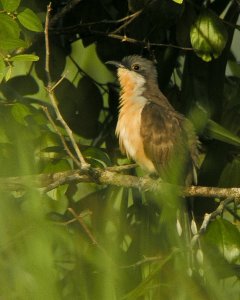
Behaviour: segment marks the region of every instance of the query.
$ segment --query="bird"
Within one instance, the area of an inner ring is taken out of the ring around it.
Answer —
[[[169,182],[178,184],[189,185],[193,182],[196,183],[196,171],[198,167],[199,147],[199,141],[192,124],[185,116],[175,110],[166,97],[159,88],[157,70],[154,62],[139,55],[131,55],[123,58],[120,62],[116,61],[109,61],[106,63],[117,67],[117,74],[120,85],[120,97],[118,117],[116,128],[116,135],[119,140],[119,144],[121,152],[134,161],[144,170],[148,173],[156,175]]]

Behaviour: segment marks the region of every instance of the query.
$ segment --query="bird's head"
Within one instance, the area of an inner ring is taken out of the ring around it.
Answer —
[[[121,87],[124,89],[127,85],[133,85],[139,88],[146,86],[150,84],[153,85],[157,84],[157,73],[156,68],[153,62],[140,56],[136,55],[130,55],[132,56],[127,56],[123,58],[121,62],[113,61],[109,61],[105,63],[113,65],[117,67],[117,71]]]

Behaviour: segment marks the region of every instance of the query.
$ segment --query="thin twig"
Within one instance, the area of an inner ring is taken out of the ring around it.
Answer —
[[[82,219],[81,213],[79,216],[76,212],[75,212],[73,208],[68,208],[68,210],[74,217],[79,223],[82,227],[87,235],[91,241],[93,245],[95,245],[107,256],[108,256],[106,251],[98,242],[90,230],[86,225]]]
[[[133,264],[125,266],[121,266],[122,269],[135,268],[141,266],[141,265],[146,263],[158,261],[163,259],[163,257],[161,256],[156,256],[152,257],[145,257],[141,260],[140,260]]]
[[[153,46],[158,47],[167,47],[174,48],[186,51],[193,51],[194,49],[190,47],[182,47],[177,45],[160,43],[153,43],[135,39],[133,38],[128,37],[125,35],[120,35],[113,33],[107,33],[99,31],[93,30],[88,30],[93,34],[105,36],[113,39],[117,39],[123,41],[121,42],[126,42],[141,45],[145,47],[149,47]]]
[[[131,18],[127,19],[126,22],[119,27],[115,30],[111,33],[117,33],[121,31],[121,30],[125,28],[135,19],[144,11],[142,10],[140,10],[131,15]]]
[[[47,89],[51,103],[56,113],[57,118],[60,122],[66,131],[72,144],[74,150],[81,165],[81,168],[87,170],[89,167],[89,165],[85,160],[82,155],[74,138],[72,131],[63,118],[59,110],[56,97],[55,96],[52,82],[51,77],[49,64],[50,58],[49,33],[48,29],[49,27],[49,17],[51,10],[51,5],[50,3],[47,7],[46,19],[45,24],[45,36],[46,54],[45,69],[48,81]]]
[[[108,89],[104,86],[108,85],[105,83],[101,83],[97,81],[89,75],[82,69],[71,55],[69,55],[69,58],[74,65],[77,69],[80,74],[85,76],[87,77],[103,90],[106,93],[108,93]]]
[[[197,234],[195,235],[194,236],[192,240],[192,246],[194,246],[198,240],[201,235],[204,234],[210,222],[218,216],[222,214],[224,209],[225,209],[228,204],[235,201],[235,199],[230,197],[226,199],[221,201],[218,206],[214,211],[210,213],[206,213],[204,217],[203,221],[199,230]]]
[[[65,150],[67,153],[72,159],[75,162],[77,166],[81,168],[81,163],[78,161],[69,148],[65,140],[65,139],[59,130],[52,118],[47,107],[43,106],[42,107],[42,108],[48,119],[52,125],[55,131],[58,135],[60,138]]]
[[[96,30],[89,28],[87,28],[85,33],[81,33],[81,35],[78,31],[80,30],[75,30],[76,33],[80,34],[80,38],[82,38],[93,35],[106,37],[119,40],[123,42],[131,43],[139,45],[144,47],[147,48],[152,46],[157,47],[166,47],[179,49],[185,51],[193,51],[194,49],[190,47],[183,47],[176,45],[172,44],[158,43],[153,43],[148,41],[133,39],[135,38],[127,37],[126,35],[122,35],[116,34],[113,32],[108,33],[106,32]],[[57,34],[66,34],[70,32],[72,35],[75,31],[71,27],[67,27],[62,29],[61,28],[57,28],[51,29],[51,32]],[[81,27],[80,25],[77,27]]]
[[[73,223],[78,221],[75,217],[74,218],[64,222],[54,222],[55,224],[63,226],[66,226]],[[81,218],[83,218],[87,216],[92,215],[92,212],[89,210],[82,212],[80,215]]]

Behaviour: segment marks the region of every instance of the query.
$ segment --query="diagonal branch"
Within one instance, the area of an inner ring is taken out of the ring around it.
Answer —
[[[76,154],[82,169],[88,169],[89,165],[85,160],[82,154],[79,149],[77,144],[74,138],[72,131],[63,118],[59,110],[56,97],[54,91],[54,87],[57,85],[52,83],[52,81],[50,71],[50,55],[49,34],[49,21],[50,23],[49,17],[51,10],[51,5],[50,3],[47,7],[46,19],[45,24],[45,44],[46,50],[45,69],[48,83],[47,85],[47,89],[49,97],[56,114],[57,118],[60,122],[66,131],[72,144],[74,150]]]

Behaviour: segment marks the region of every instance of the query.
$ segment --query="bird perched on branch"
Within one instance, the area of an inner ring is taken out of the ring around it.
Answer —
[[[198,156],[198,139],[189,120],[175,110],[160,90],[158,86],[156,68],[153,62],[137,55],[124,57],[121,62],[112,61],[106,62],[117,67],[117,72],[121,90],[119,113],[116,131],[120,146],[121,151],[131,158],[145,170],[149,173],[155,173],[165,180],[169,182],[181,184],[191,184],[195,178]]]

